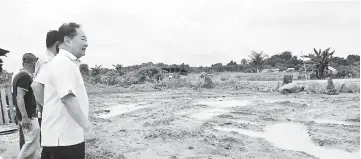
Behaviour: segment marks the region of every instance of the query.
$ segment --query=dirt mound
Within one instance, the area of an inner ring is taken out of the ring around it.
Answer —
[[[215,154],[224,156],[228,157],[232,157],[241,156],[242,153],[246,153],[248,151],[247,148],[243,142],[239,139],[234,137],[226,136],[216,136],[213,134],[208,134],[210,135],[205,136],[203,140],[203,143],[207,145],[209,148],[210,154]],[[229,152],[233,152],[236,154],[230,155],[230,154]]]
[[[187,138],[191,137],[195,137],[200,136],[200,132],[195,131],[191,132],[184,130],[180,130],[162,129],[156,129],[151,132],[145,137],[143,138],[150,140],[160,138],[164,140],[178,140]]]

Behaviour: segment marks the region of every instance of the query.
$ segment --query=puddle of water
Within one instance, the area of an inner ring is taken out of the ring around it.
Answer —
[[[131,112],[144,107],[143,105],[139,106],[139,104],[118,104],[120,105],[116,105],[109,107],[103,108],[106,110],[110,110],[110,112],[108,113],[102,113],[98,115],[99,118],[103,118],[105,119],[119,115]]]
[[[205,105],[217,107],[232,107],[252,105],[256,104],[271,103],[277,102],[282,100],[267,99],[253,100],[239,100],[231,99],[233,100],[227,99],[218,99],[216,100],[202,100],[197,102],[196,104],[200,104]]]
[[[208,106],[221,107],[231,107],[240,106],[244,106],[252,104],[251,101],[247,100],[203,100],[205,101],[201,101],[197,102],[197,104],[208,105]]]
[[[285,149],[297,151],[302,151],[309,154],[313,155],[322,159],[339,159],[341,158],[346,159],[350,159],[359,158],[359,152],[355,153],[349,153],[345,151],[336,149],[328,149],[315,145],[312,141],[308,133],[306,126],[300,124],[286,123],[278,124],[266,127],[265,132],[265,139],[273,144],[278,147]]]
[[[264,133],[235,128],[226,128],[216,127],[217,130],[227,131],[229,132],[233,131],[241,134],[246,135],[253,137],[263,138],[273,144],[277,147],[284,149],[296,151],[301,151],[313,155],[322,159],[341,159],[339,158],[348,159],[356,159],[360,158],[360,151],[353,153],[349,153],[345,151],[337,149],[328,149],[315,145],[312,141],[308,133],[306,126],[300,124],[286,123],[278,124],[266,127]]]
[[[256,104],[269,103],[280,101],[281,100],[240,100],[218,99],[214,100],[210,99],[212,100],[202,100],[197,102],[196,104],[209,105],[207,106],[218,107],[216,108],[210,109],[191,115],[191,117],[200,120],[206,120],[210,119],[215,116],[221,115],[230,112],[229,110],[221,109],[224,108],[233,107],[240,106],[238,107]]]
[[[354,125],[354,124],[341,121],[332,120],[324,119],[317,119],[313,121],[320,124],[332,124],[347,125]]]

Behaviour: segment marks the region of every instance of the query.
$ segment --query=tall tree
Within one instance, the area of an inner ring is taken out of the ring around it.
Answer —
[[[228,66],[236,66],[238,64],[235,62],[232,61],[234,60],[230,61],[227,65]]]
[[[247,60],[246,59],[242,59],[241,62],[242,65],[246,65],[247,64]]]
[[[80,64],[79,68],[81,73],[83,76],[84,78],[84,76],[88,76],[89,74],[89,68],[87,64]]]
[[[292,58],[292,53],[289,51],[285,51],[283,52],[279,55],[281,59],[286,60],[288,60]]]
[[[331,64],[329,64],[336,67],[339,66],[343,66],[347,65],[347,60],[342,57],[333,57],[331,61]]]
[[[267,57],[267,55],[263,53],[263,51],[260,52],[260,53],[253,51],[252,52],[250,56],[251,60],[251,64],[255,65],[257,69],[261,68]]]
[[[330,48],[325,49],[327,50],[322,51],[321,48],[318,52],[314,47],[314,53],[310,53],[310,54],[305,56],[305,57],[310,58],[310,62],[313,64],[316,69],[316,77],[319,79],[324,79],[324,74],[326,69],[328,69],[329,64],[332,59],[333,53],[334,55],[335,50],[331,52],[330,53]]]
[[[347,63],[350,64],[360,63],[360,56],[358,55],[348,55],[347,58]]]
[[[113,63],[113,67],[115,67],[115,69],[118,74],[118,75],[122,75],[123,74],[122,71],[123,66],[120,64],[118,64],[114,65]]]
[[[91,76],[94,77],[101,74],[101,72],[102,66],[100,65],[95,65],[95,67],[93,68],[91,68]]]

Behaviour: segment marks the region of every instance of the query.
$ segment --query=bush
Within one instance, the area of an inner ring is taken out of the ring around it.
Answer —
[[[89,68],[87,64],[81,64],[79,67],[81,73],[83,77],[86,76],[90,75],[89,74]]]
[[[356,65],[351,65],[349,66],[341,66],[336,69],[338,70],[337,74],[334,75],[335,78],[359,78],[360,76],[360,67]]]
[[[227,81],[229,79],[226,77],[221,77],[220,80],[223,81]]]
[[[148,82],[153,82],[157,81],[157,80],[159,77],[158,73],[159,75],[161,71],[159,68],[153,66],[149,66],[147,67],[143,67],[138,70],[136,74],[138,81],[138,83],[143,83],[147,81]]]
[[[180,79],[171,78],[173,79],[166,79],[160,82],[159,84],[160,86],[168,89],[172,89],[186,87],[190,88],[195,86],[195,84],[194,84],[188,79],[184,79],[178,78]]]
[[[99,83],[101,83],[101,75],[97,75],[90,78],[90,83],[94,84]]]

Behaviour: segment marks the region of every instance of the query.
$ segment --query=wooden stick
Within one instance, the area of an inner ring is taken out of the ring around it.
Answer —
[[[11,87],[8,87],[7,91],[8,93],[9,106],[10,110],[11,120],[12,123],[15,123],[15,113],[16,115],[14,107],[13,98],[11,91]]]
[[[3,124],[4,123],[3,119],[2,110],[2,106],[0,101],[0,124]]]
[[[2,90],[0,90],[1,96],[2,108],[5,122],[3,123],[8,124],[9,122],[9,118],[7,108],[6,100],[5,87],[1,87],[0,89]]]

